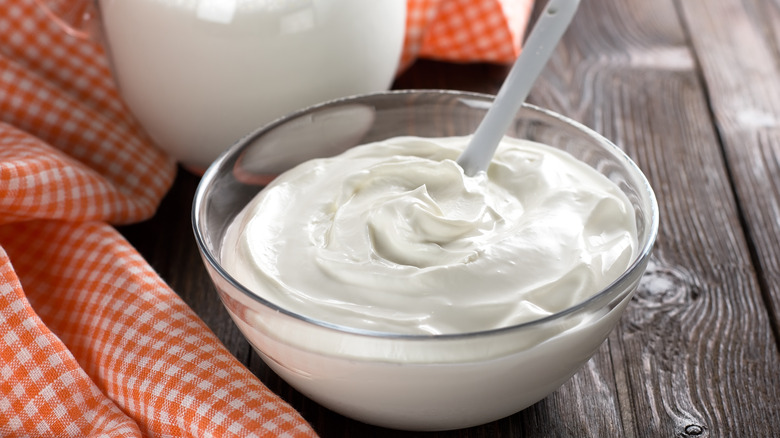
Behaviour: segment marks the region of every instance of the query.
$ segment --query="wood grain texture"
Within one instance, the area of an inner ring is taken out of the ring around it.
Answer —
[[[679,436],[698,432],[702,436],[772,436],[780,425],[776,414],[780,371],[775,337],[764,307],[760,284],[740,222],[741,215],[733,194],[718,134],[712,124],[709,96],[698,71],[696,46],[691,46],[676,4],[670,1],[638,2],[590,1],[585,3],[564,46],[533,94],[533,101],[580,120],[615,141],[637,161],[657,191],[661,212],[661,227],[655,257],[619,329],[609,338],[625,433],[630,436]],[[744,389],[756,386],[755,382],[765,382],[758,395]],[[711,2],[682,2],[705,9]],[[730,15],[720,10],[720,28],[727,33],[722,21]],[[777,250],[777,238],[768,240],[767,246]],[[710,29],[701,31],[701,39],[708,41]],[[767,174],[778,175],[775,169],[767,169]],[[720,71],[729,69],[720,63]]]
[[[619,326],[593,358],[563,387],[536,405],[503,420],[470,429],[424,434],[433,437],[600,437],[776,436],[780,426],[780,359],[777,328],[780,311],[780,169],[778,130],[780,95],[780,0],[586,0],[531,95],[530,101],[585,123],[614,141],[638,163],[657,192],[662,225],[651,265]],[[328,411],[295,391],[268,369],[246,343],[222,307],[197,253],[190,225],[190,207],[198,178],[182,170],[156,216],[147,222],[120,229],[235,355],[272,389],[299,410],[323,437],[395,437],[420,436],[365,425]],[[496,93],[508,70],[506,66],[419,61],[397,79],[394,88],[440,88]]]
[[[776,0],[714,0],[705,3],[682,2],[681,7],[693,46],[696,50],[717,127],[732,174],[733,181],[757,267],[761,272],[764,293],[777,335],[780,316],[780,209],[780,57],[778,50],[780,35],[780,2]],[[722,26],[723,15],[729,16],[727,29]]]

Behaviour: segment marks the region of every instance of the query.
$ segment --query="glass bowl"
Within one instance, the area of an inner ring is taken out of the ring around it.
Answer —
[[[642,172],[619,148],[589,128],[549,111],[525,104],[506,134],[561,148],[598,170],[621,188],[633,205],[638,229],[638,250],[628,269],[614,282],[585,301],[549,317],[509,327],[469,333],[437,335],[405,335],[364,331],[315,320],[270,303],[235,280],[221,264],[223,236],[232,219],[276,175],[305,160],[334,155],[356,145],[403,135],[430,137],[471,135],[492,103],[492,96],[464,92],[432,91],[397,91],[349,97],[313,106],[272,122],[239,141],[218,158],[205,173],[195,195],[192,216],[195,238],[207,269],[224,304],[239,329],[269,367],[296,389],[325,407],[362,422],[404,430],[445,430],[474,426],[509,416],[539,401],[562,385],[593,355],[617,323],[645,270],[658,230],[658,209],[653,191]]]

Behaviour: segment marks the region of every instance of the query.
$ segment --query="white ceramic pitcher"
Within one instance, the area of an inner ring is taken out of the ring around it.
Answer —
[[[97,0],[90,5],[96,8],[101,26],[101,38],[106,45],[121,94],[130,109],[157,145],[191,169],[201,172],[226,148],[246,134],[272,120],[300,108],[333,98],[388,89],[396,72],[403,44],[406,14],[406,0]],[[42,5],[61,15],[65,7],[61,0],[38,0]],[[79,11],[74,1],[67,6],[69,11]]]

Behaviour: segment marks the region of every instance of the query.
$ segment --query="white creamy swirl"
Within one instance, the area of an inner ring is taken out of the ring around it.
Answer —
[[[333,324],[389,333],[414,334],[465,333],[512,325],[550,315],[579,303],[616,279],[631,264],[637,245],[634,211],[621,189],[598,172],[564,152],[536,143],[506,138],[500,146],[488,172],[468,178],[455,161],[469,138],[462,137],[430,139],[402,137],[357,147],[337,157],[306,162],[280,176],[244,209],[229,228],[223,245],[222,264],[241,283],[264,298],[288,310]]]

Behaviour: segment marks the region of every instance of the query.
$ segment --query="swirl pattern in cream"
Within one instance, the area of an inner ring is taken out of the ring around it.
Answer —
[[[243,210],[226,233],[222,262],[228,272],[248,289],[283,308],[326,323],[373,331],[402,334],[431,334],[475,332],[527,322],[564,310],[603,289],[626,270],[638,249],[633,207],[620,189],[599,172],[562,151],[533,142],[504,138],[487,173],[468,178],[455,161],[469,139],[465,137],[435,138],[400,137],[354,148],[337,157],[306,162],[278,177]]]

